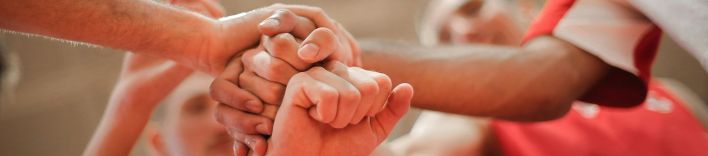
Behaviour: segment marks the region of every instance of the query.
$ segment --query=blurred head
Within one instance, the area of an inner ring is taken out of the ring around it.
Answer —
[[[208,93],[209,84],[212,80],[208,75],[200,73],[196,73],[184,81],[181,85],[176,88],[171,95],[163,101],[154,115],[154,119],[156,123],[149,127],[147,133],[147,142],[153,154],[158,155],[185,156],[206,156],[229,155],[233,155],[233,141],[226,132],[224,127],[215,120],[214,115],[217,102],[211,99]]]
[[[507,45],[516,46],[520,44],[524,25],[528,22],[521,20],[527,18],[527,5],[534,5],[535,0],[437,0],[431,1],[423,16],[420,32],[422,43],[426,45],[447,44],[468,44],[475,43],[488,44]]]
[[[10,52],[6,50],[8,49],[4,49],[2,42],[0,40],[0,104],[11,103],[13,98],[13,91],[19,80],[20,71],[19,70],[19,60],[15,54]]]

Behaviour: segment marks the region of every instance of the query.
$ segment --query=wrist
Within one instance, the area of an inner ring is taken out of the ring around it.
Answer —
[[[195,24],[191,32],[186,32],[195,34],[186,40],[183,45],[174,48],[174,53],[177,56],[167,56],[183,65],[187,66],[193,69],[213,74],[215,73],[210,61],[210,53],[214,53],[220,51],[224,51],[225,47],[223,33],[221,23],[218,21],[204,18],[204,20],[197,23],[201,24]]]

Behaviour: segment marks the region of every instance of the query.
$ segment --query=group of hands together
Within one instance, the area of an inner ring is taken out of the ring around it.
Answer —
[[[141,80],[140,84],[164,91],[153,91],[144,101],[160,101],[160,97],[164,97],[194,68],[208,72],[216,77],[209,88],[212,98],[220,103],[216,111],[216,119],[224,126],[235,142],[235,155],[368,155],[381,143],[385,140],[400,118],[408,111],[413,93],[413,88],[408,84],[399,84],[394,87],[389,77],[384,74],[360,68],[361,64],[359,47],[353,37],[340,25],[326,15],[320,8],[298,5],[276,4],[248,12],[218,19],[223,31],[221,36],[210,42],[208,49],[187,57],[196,58],[197,65],[190,68],[148,56],[130,53],[126,58],[124,68],[121,75],[121,81]],[[214,18],[222,16],[224,11],[217,5],[206,0],[196,4],[189,3],[183,7]],[[232,46],[228,44],[238,42],[251,44],[246,47]],[[254,32],[259,36],[245,36]],[[159,69],[145,72],[147,68]],[[158,87],[154,85],[168,85],[168,87]],[[157,64],[168,64],[166,68]],[[256,40],[242,40],[249,37]],[[244,29],[244,25],[253,27]],[[235,34],[236,38],[228,37]]]

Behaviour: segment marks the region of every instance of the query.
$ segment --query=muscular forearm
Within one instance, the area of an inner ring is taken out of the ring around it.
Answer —
[[[522,48],[475,45],[471,46],[429,48],[413,46],[389,45],[366,43],[362,44],[364,50],[363,61],[366,68],[388,74],[395,83],[407,82],[416,87],[416,94],[412,105],[422,108],[469,115],[498,117],[516,120],[542,120],[558,117],[567,111],[572,101],[578,98],[599,79],[603,76],[608,67],[601,60],[559,40],[548,37],[542,37]]]
[[[178,56],[188,51],[197,51],[218,28],[217,22],[204,16],[200,16],[195,13],[185,11],[149,0],[20,0],[1,0],[0,11],[0,28],[16,31],[30,33],[83,42],[142,53],[148,53],[174,59]]]

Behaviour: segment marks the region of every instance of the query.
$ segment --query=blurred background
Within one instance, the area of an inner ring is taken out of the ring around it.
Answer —
[[[20,77],[12,99],[0,104],[0,155],[80,155],[93,132],[104,110],[109,95],[118,75],[124,53],[116,50],[98,47],[90,47],[51,39],[8,32],[1,32],[0,39],[7,50],[15,53],[20,63]],[[370,39],[418,43],[416,29],[422,10],[427,4],[427,0],[356,0],[328,1],[304,0],[295,3],[322,7],[331,16],[343,24],[357,39]],[[708,75],[691,56],[666,37],[660,47],[660,52],[653,70],[655,76],[678,80],[700,96],[704,101],[708,101]],[[234,14],[269,5],[278,1],[258,1],[231,0],[222,2],[229,14]],[[407,119],[400,127],[408,127],[414,119]],[[399,135],[406,130],[399,130]]]

